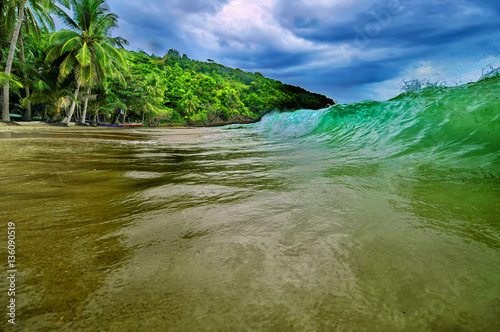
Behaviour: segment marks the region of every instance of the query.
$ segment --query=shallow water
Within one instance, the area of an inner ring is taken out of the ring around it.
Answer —
[[[258,124],[211,130],[184,131],[152,130],[4,132],[0,138],[0,219],[6,235],[8,221],[16,223],[16,284],[17,324],[9,327],[4,315],[0,328],[24,331],[206,331],[500,331],[500,81],[495,77],[455,88],[435,87],[402,95],[389,101],[339,105],[329,109],[268,115]],[[0,278],[0,300],[5,309],[8,302],[6,278]],[[7,250],[1,250],[0,261],[7,263]],[[1,243],[7,248],[5,234]]]
[[[50,136],[0,139],[0,216],[4,230],[8,221],[17,223],[17,323],[14,330],[33,331],[63,330],[112,331],[162,330],[181,331],[211,330],[222,331],[383,331],[500,330],[500,212],[499,177],[427,168],[425,164],[403,164],[399,161],[354,161],[332,156],[331,146],[319,140],[277,137],[251,127],[208,133],[182,143],[169,143],[169,137],[157,132],[149,139],[146,131],[119,139],[87,138],[75,133],[72,139]],[[4,290],[0,298],[4,304],[9,300]],[[1,327],[10,329],[4,317]],[[3,277],[0,289],[8,288]]]

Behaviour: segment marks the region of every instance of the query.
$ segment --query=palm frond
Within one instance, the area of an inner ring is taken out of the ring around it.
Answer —
[[[78,36],[80,35],[76,32],[71,30],[61,30],[52,34],[49,40],[49,47],[57,46],[61,45],[65,43],[69,40]]]
[[[31,26],[35,29],[40,30],[40,29],[45,30],[54,29],[55,27],[54,21],[52,16],[50,15],[52,3],[51,1],[42,1],[30,0],[28,6],[26,6],[25,11],[26,18],[28,18]]]
[[[61,62],[60,69],[60,79],[64,79],[65,78],[72,72],[75,66],[75,62],[73,57],[72,57],[70,53],[69,56],[68,54],[62,63]]]
[[[35,82],[34,81],[33,88],[39,91],[45,91],[50,89],[50,86],[43,80],[39,80]]]
[[[58,3],[69,9],[70,7],[70,5],[71,1],[69,0],[56,0],[57,2]]]
[[[101,45],[98,42],[94,43],[95,54],[97,59],[100,63],[102,67],[107,68],[108,68],[110,64],[110,60],[108,55]]]
[[[16,88],[18,89],[23,87],[23,85],[19,82],[18,78],[11,74],[5,74],[4,72],[0,72],[0,81],[1,85],[3,85],[7,82],[9,82],[11,86],[11,87]]]
[[[79,35],[67,41],[62,47],[60,52],[62,54],[66,52],[72,51],[76,49],[81,46],[82,46],[82,41],[80,36]]]
[[[102,46],[104,50],[108,53],[113,62],[117,63],[118,66],[123,68],[124,70],[128,67],[126,61],[121,52],[112,46],[107,43],[103,43]]]
[[[48,50],[47,54],[45,58],[45,62],[52,62],[57,59],[60,55],[61,54],[60,51],[61,47],[53,47],[49,49]]]
[[[76,58],[80,64],[81,66],[86,67],[90,65],[91,57],[91,53],[86,42],[84,42],[83,45],[78,52],[76,56]]]
[[[80,28],[77,22],[74,21],[65,11],[58,7],[55,7],[54,9],[54,13],[59,17],[68,28],[78,31]]]

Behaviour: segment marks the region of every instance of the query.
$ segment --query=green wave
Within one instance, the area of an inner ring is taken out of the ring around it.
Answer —
[[[500,167],[500,75],[491,75],[479,81],[455,87],[443,87],[435,86],[402,94],[390,100],[382,102],[366,101],[359,103],[336,105],[328,109],[316,110],[301,110],[289,113],[274,113],[266,115],[256,127],[269,135],[291,138],[298,138],[322,142],[328,146],[331,158],[352,158],[368,160],[404,160],[412,162],[425,162],[448,167],[473,168],[498,176]]]

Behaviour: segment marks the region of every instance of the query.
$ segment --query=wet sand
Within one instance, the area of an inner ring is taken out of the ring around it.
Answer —
[[[212,127],[154,127],[114,128],[70,125],[69,127],[41,122],[20,122],[13,124],[8,124],[0,122],[0,138],[31,138],[44,137],[77,138],[114,139],[126,140],[157,139],[164,142],[175,143],[183,143],[192,142],[202,138],[208,135],[220,134],[222,130]]]

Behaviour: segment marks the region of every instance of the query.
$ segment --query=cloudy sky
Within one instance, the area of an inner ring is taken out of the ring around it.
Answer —
[[[120,28],[114,32],[130,41],[129,49],[136,50],[140,49],[163,56],[170,47],[197,60],[213,59],[224,65],[252,72],[259,72],[268,77],[324,94],[342,103],[368,99],[383,100],[399,94],[401,81],[415,78],[443,82],[449,85],[478,80],[484,67],[500,67],[500,1],[495,0],[239,0],[107,0],[111,10],[120,17]]]

